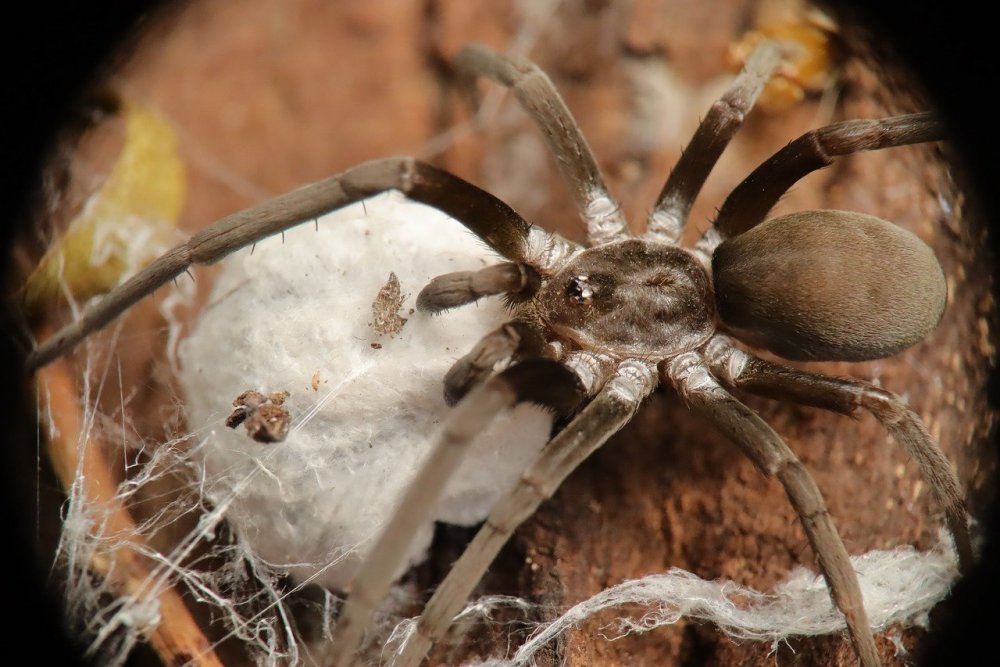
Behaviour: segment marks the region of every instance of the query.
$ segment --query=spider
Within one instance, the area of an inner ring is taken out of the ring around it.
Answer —
[[[438,314],[488,296],[504,295],[510,307],[510,320],[478,342],[444,377],[444,393],[454,406],[430,453],[354,580],[334,631],[331,664],[350,665],[372,611],[388,590],[415,528],[428,515],[444,482],[457,467],[465,446],[494,416],[522,401],[539,403],[569,420],[501,501],[431,599],[396,664],[416,665],[445,630],[503,544],[577,465],[631,419],[642,402],[660,382],[673,386],[691,409],[710,418],[764,474],[778,478],[799,516],[862,665],[877,665],[879,660],[857,579],[813,477],[776,432],[729,392],[735,389],[847,414],[866,409],[913,456],[941,503],[964,570],[972,560],[965,507],[957,478],[930,433],[897,396],[866,382],[798,370],[760,358],[736,346],[735,339],[791,360],[869,360],[891,356],[921,341],[937,324],[947,299],[943,273],[932,252],[917,237],[879,218],[845,211],[813,210],[766,220],[767,213],[793,183],[841,155],[943,139],[941,123],[928,113],[838,123],[807,133],[763,163],[729,194],[713,225],[690,250],[678,244],[688,213],[709,173],[781,59],[779,47],[764,42],[748,58],[742,73],[708,112],[662,190],[641,237],[631,236],[619,207],[605,187],[591,151],[549,79],[530,61],[505,57],[482,45],[469,45],[457,56],[456,67],[470,77],[484,76],[511,88],[554,152],[588,231],[586,248],[532,226],[499,199],[454,176],[408,157],[373,161],[220,220],[161,257],[34,350],[27,363],[36,368],[61,355],[157,287],[196,264],[214,262],[237,249],[329,211],[391,189],[450,214],[508,261],[476,271],[435,277],[418,295],[418,308]]]

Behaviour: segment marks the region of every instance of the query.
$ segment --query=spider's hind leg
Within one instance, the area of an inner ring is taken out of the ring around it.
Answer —
[[[790,187],[808,174],[831,164],[834,158],[864,151],[876,150],[945,139],[944,125],[934,113],[923,112],[878,119],[852,120],[833,124],[806,133],[777,152],[758,167],[731,192],[720,209],[714,224],[697,244],[696,248],[699,253],[709,257],[723,240],[742,234],[764,221],[767,214]]]
[[[925,482],[930,485],[943,508],[946,522],[955,542],[960,569],[967,572],[972,564],[973,554],[969,533],[967,512],[959,481],[949,461],[917,415],[906,407],[896,395],[861,380],[833,377],[787,367],[755,357],[736,348],[724,336],[717,336],[708,347],[706,354],[713,372],[727,384],[756,394],[819,408],[851,416],[860,408],[869,411],[917,463]]]
[[[835,605],[844,615],[851,640],[862,665],[868,667],[880,666],[880,660],[864,605],[859,583],[842,540],[833,522],[821,493],[812,476],[779,435],[758,415],[726,391],[715,378],[700,355],[692,352],[679,355],[662,365],[661,372],[665,380],[673,384],[689,406],[706,416],[735,443],[763,474],[777,479],[782,485],[799,518],[815,554]]]

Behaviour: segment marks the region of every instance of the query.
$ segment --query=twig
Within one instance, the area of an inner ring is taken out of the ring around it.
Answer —
[[[47,450],[58,478],[66,490],[72,488],[78,468],[82,471],[82,497],[87,504],[107,508],[107,521],[102,530],[115,534],[129,535],[128,542],[117,547],[113,553],[92,558],[88,566],[94,574],[108,580],[119,595],[134,595],[152,575],[151,564],[140,552],[149,548],[138,534],[134,520],[127,509],[115,498],[116,484],[100,443],[90,435],[82,446],[78,445],[82,423],[82,411],[79,398],[68,362],[62,359],[36,372],[36,380],[47,400],[51,421],[43,424],[47,432]],[[176,589],[168,586],[154,594],[159,607],[159,624],[148,633],[150,643],[165,665],[191,665],[199,667],[223,667],[210,642],[204,635]]]

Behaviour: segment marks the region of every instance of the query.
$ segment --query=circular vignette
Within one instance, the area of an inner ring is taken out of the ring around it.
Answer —
[[[139,17],[159,3],[149,1],[122,6],[78,8],[73,16],[46,6],[30,8],[37,15],[27,17],[17,29],[21,36],[7,45],[46,44],[46,49],[24,49],[5,58],[18,99],[7,122],[19,131],[5,134],[12,145],[4,147],[4,183],[12,192],[10,210],[20,213],[7,219],[20,220],[40,169],[49,138],[65,116],[64,111],[88,79],[137,24]],[[997,190],[987,181],[998,143],[983,111],[984,82],[992,72],[985,65],[992,62],[993,28],[985,21],[977,21],[964,1],[937,7],[933,13],[916,11],[899,0],[891,0],[874,9],[865,7],[879,33],[891,35],[897,48],[927,85],[951,123],[988,220],[996,220],[1000,207]],[[32,512],[22,501],[30,498],[35,480],[34,416],[30,408],[31,396],[18,369],[21,350],[5,320],[4,361],[10,371],[4,389],[9,413],[14,415],[7,428],[10,481],[3,487],[16,495],[13,515],[24,520],[19,538],[28,544],[27,550],[15,550],[14,572],[35,572],[38,566],[30,555],[33,531]],[[928,664],[940,664],[946,655],[954,661],[956,645],[971,651],[989,635],[987,629],[995,614],[986,589],[996,591],[996,563],[1000,563],[995,537],[987,543],[979,569],[958,586],[955,595],[959,609],[936,640],[937,650],[927,654]],[[15,617],[37,631],[40,618],[52,619],[44,625],[59,626],[44,597],[37,595],[34,579],[15,575],[14,600],[19,601]],[[66,658],[70,649],[48,642],[40,644],[37,651],[57,651],[52,656],[37,652],[35,658]],[[37,611],[22,604],[41,606]],[[12,233],[12,223],[2,231]]]

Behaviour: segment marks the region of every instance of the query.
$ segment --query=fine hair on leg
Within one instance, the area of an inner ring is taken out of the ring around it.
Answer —
[[[570,190],[574,202],[587,225],[588,238],[592,244],[601,244],[628,236],[627,225],[619,205],[610,195],[598,168],[595,157],[568,108],[547,75],[530,60],[505,56],[481,44],[471,44],[464,47],[457,55],[454,62],[457,69],[471,76],[483,76],[511,89],[524,109],[540,129]]]
[[[477,387],[453,408],[420,468],[403,493],[392,516],[372,545],[360,569],[349,586],[347,597],[331,637],[332,647],[331,666],[346,667],[354,662],[356,651],[374,609],[387,593],[398,570],[402,566],[406,551],[420,525],[426,520],[448,481],[457,469],[471,441],[500,413],[526,401],[545,406],[560,414],[568,414],[586,395],[576,374],[557,361],[535,359],[510,367]]]
[[[485,381],[493,374],[495,364],[508,360],[516,356],[523,358],[541,357],[545,343],[540,331],[534,325],[520,321],[511,321],[483,336],[471,351],[454,363],[444,377],[444,399],[449,406],[453,406],[460,400],[474,387]]]
[[[551,496],[569,474],[632,418],[642,401],[656,385],[657,377],[654,366],[641,362],[624,362],[593,400],[558,434],[553,438],[505,496],[496,504],[484,524],[432,596],[394,663],[398,667],[416,667],[432,645],[443,637],[484,573],[513,532]]]
[[[726,91],[710,108],[672,170],[659,195],[656,205],[648,217],[645,238],[674,244],[678,243],[693,203],[722,153],[741,126],[780,61],[779,47],[772,42],[763,42],[755,48],[746,61],[743,70]]]
[[[82,312],[76,321],[62,328],[28,355],[26,363],[29,369],[35,369],[70,351],[89,334],[104,327],[132,305],[196,264],[212,264],[241,248],[332,211],[389,190],[398,190],[413,200],[439,209],[459,221],[501,255],[514,262],[526,262],[531,225],[506,204],[486,191],[433,166],[408,158],[391,158],[367,162],[336,175],[220,219],[169,251]]]
[[[861,408],[871,413],[918,464],[923,477],[933,490],[944,511],[946,522],[953,537],[961,571],[968,571],[972,564],[973,554],[968,527],[968,516],[957,476],[948,460],[917,415],[905,406],[896,395],[862,380],[834,377],[791,368],[762,359],[737,349],[726,336],[717,336],[708,347],[706,354],[714,375],[733,387],[771,398],[798,403],[852,416]]]
[[[418,294],[416,304],[418,309],[425,312],[438,313],[452,308],[471,303],[485,296],[508,294],[509,298],[520,301],[525,300],[534,295],[541,283],[541,278],[538,273],[532,266],[522,263],[502,263],[475,271],[464,271],[445,274],[435,277]]]
[[[737,445],[762,473],[779,481],[799,517],[829,588],[834,604],[844,614],[850,637],[863,667],[875,667],[881,664],[858,581],[847,552],[827,509],[821,493],[809,472],[778,434],[758,415],[726,391],[711,374],[697,353],[685,353],[662,364],[661,371],[667,381],[671,382],[690,407],[703,414]]]
[[[758,167],[731,192],[720,209],[713,228],[724,239],[746,232],[764,220],[769,211],[792,185],[805,176],[832,163],[833,159],[863,151],[876,150],[945,139],[945,128],[937,115],[931,112],[922,112],[880,119],[844,121],[808,132],[781,149]]]

